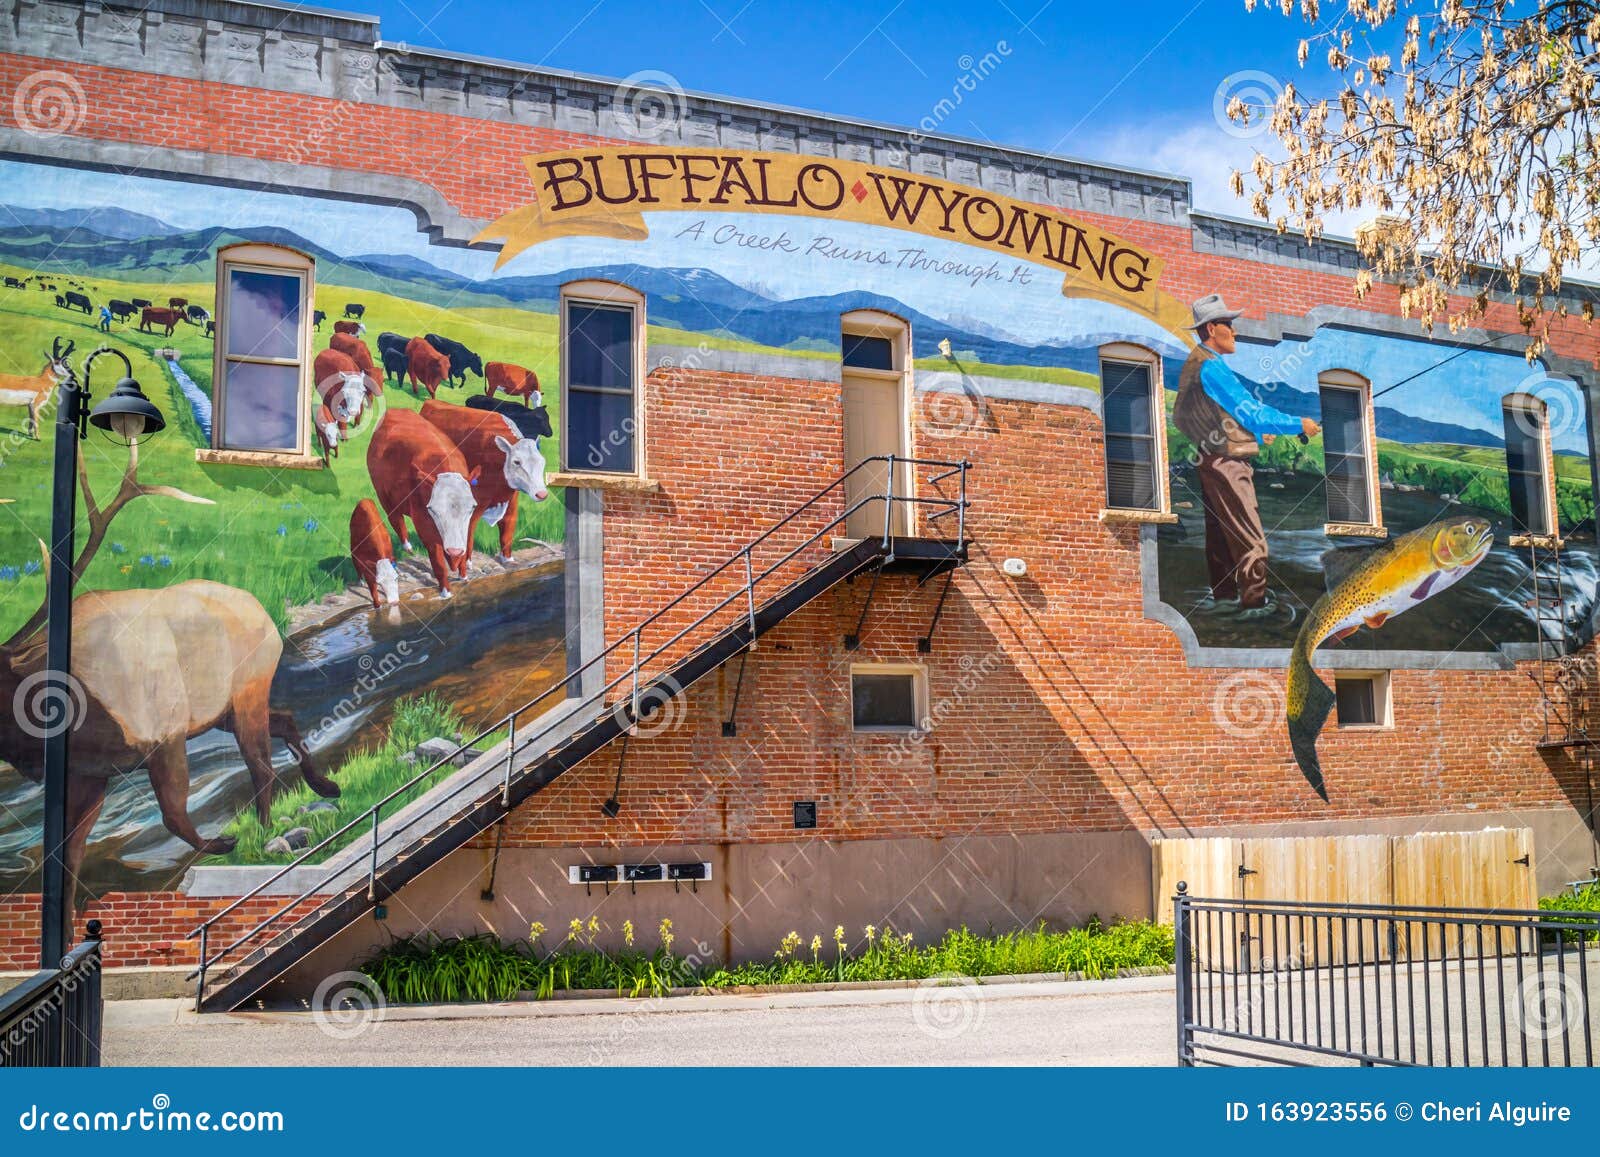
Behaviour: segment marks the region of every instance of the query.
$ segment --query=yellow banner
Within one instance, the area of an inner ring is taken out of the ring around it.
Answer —
[[[1129,307],[1186,336],[1187,311],[1156,287],[1164,262],[1125,240],[1041,206],[935,178],[852,161],[806,155],[721,149],[681,150],[630,146],[559,151],[528,157],[525,162],[535,182],[538,202],[512,211],[485,228],[474,241],[504,241],[497,267],[531,246],[558,237],[591,236],[643,241],[649,234],[643,214],[666,211],[764,213],[839,220],[895,229],[974,246],[1063,271],[1063,294],[1112,302]]]

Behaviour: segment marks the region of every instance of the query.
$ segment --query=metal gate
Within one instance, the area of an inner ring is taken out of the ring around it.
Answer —
[[[1600,995],[1600,913],[1197,898],[1180,881],[1174,901],[1179,1064],[1328,1064],[1474,1066],[1595,1066],[1600,1025],[1593,999]]]

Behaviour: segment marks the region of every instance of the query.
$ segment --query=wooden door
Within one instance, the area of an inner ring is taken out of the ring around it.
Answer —
[[[905,427],[901,395],[904,381],[899,375],[871,376],[846,372],[843,381],[843,410],[846,469],[877,456],[905,456]],[[871,496],[886,494],[888,483],[887,463],[874,461],[849,476],[845,486],[847,507],[863,502],[846,520],[845,535],[857,539],[883,535],[885,524],[884,499]],[[896,502],[891,518],[891,533],[904,536],[908,524],[906,504]],[[909,472],[897,466],[895,495],[905,496]]]

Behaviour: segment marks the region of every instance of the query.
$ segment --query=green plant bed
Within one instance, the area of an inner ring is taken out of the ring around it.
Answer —
[[[623,925],[625,948],[611,953],[596,946],[600,923],[592,918],[587,926],[574,921],[564,942],[552,951],[540,949],[544,926],[535,923],[530,939],[506,943],[488,934],[447,938],[426,934],[395,940],[362,965],[391,1003],[426,1003],[509,1000],[526,993],[545,1000],[558,991],[609,990],[620,996],[663,996],[673,988],[696,987],[712,990],[747,986],[800,985],[860,981],[918,980],[947,976],[981,977],[1043,973],[1076,973],[1098,979],[1125,969],[1170,966],[1174,959],[1173,928],[1148,922],[1120,922],[1107,926],[1094,919],[1086,927],[1062,931],[1037,928],[1000,935],[980,935],[963,928],[948,932],[939,942],[917,946],[911,934],[867,927],[852,948],[840,926],[828,946],[819,934],[808,942],[792,931],[769,960],[727,967],[674,954],[670,921],[662,921],[658,947],[649,952],[635,947],[631,922]]]
[[[1566,913],[1580,912],[1591,913],[1600,912],[1600,883],[1594,883],[1573,891],[1568,891],[1540,898],[1539,909],[1552,912],[1551,919],[1562,920]],[[1568,929],[1562,934],[1567,941],[1575,942],[1581,939],[1591,942],[1600,941],[1600,926],[1594,931],[1586,933],[1576,929]]]

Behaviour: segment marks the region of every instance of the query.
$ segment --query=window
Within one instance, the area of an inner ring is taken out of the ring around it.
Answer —
[[[902,460],[910,456],[908,417],[911,412],[911,334],[906,320],[878,310],[855,310],[841,316],[841,397],[844,443],[846,517],[843,530],[847,541],[883,534],[886,527],[892,535],[908,534],[915,521],[915,505],[899,500],[911,496],[915,476],[903,462],[894,468],[894,510],[886,511],[883,496],[889,491],[889,457]]]
[[[1159,358],[1140,347],[1119,345],[1102,348],[1100,361],[1106,471],[1106,503],[1110,510],[1164,512],[1167,508],[1167,490],[1165,482],[1164,405]]]
[[[1382,527],[1373,467],[1375,442],[1370,401],[1370,385],[1364,378],[1348,371],[1330,370],[1318,375],[1324,446],[1326,516],[1330,532]]]
[[[852,724],[855,731],[916,731],[927,714],[924,672],[914,665],[858,665],[851,668]]]
[[[1342,674],[1335,677],[1336,715],[1339,727],[1386,727],[1391,725],[1391,708],[1388,672]]]
[[[635,291],[613,282],[576,282],[563,287],[561,361],[563,436],[560,442],[565,470],[582,474],[638,475],[643,473],[642,413],[639,403],[644,325],[644,298]]]
[[[1549,536],[1555,533],[1551,512],[1553,505],[1551,468],[1546,408],[1541,400],[1529,394],[1513,394],[1503,400],[1503,420],[1511,512],[1517,533],[1528,536]]]
[[[217,265],[212,442],[215,450],[300,455],[308,454],[309,375],[314,264],[310,257],[286,248],[243,243],[218,250]]]

